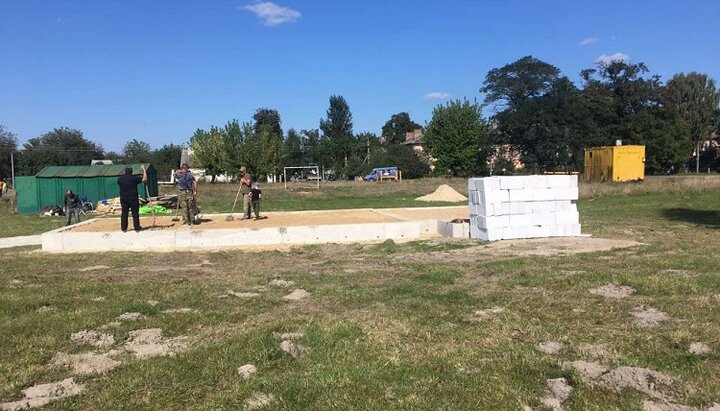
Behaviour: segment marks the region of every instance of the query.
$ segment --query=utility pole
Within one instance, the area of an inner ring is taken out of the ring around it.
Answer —
[[[698,142],[696,150],[696,174],[699,174],[699,166],[700,160],[699,162],[700,156],[700,150],[701,142]]]

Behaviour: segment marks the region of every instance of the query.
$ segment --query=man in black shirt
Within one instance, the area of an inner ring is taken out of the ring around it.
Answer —
[[[121,209],[121,230],[126,233],[128,226],[128,211],[132,211],[134,229],[137,233],[142,230],[139,220],[139,207],[138,192],[137,188],[138,184],[147,182],[147,172],[144,166],[140,165],[141,169],[143,173],[143,177],[135,176],[132,173],[132,167],[129,166],[125,168],[125,174],[117,178],[117,182],[119,186]]]

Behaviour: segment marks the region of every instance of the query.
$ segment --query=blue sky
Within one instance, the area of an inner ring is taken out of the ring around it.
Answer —
[[[0,122],[23,142],[60,126],[76,128],[108,150],[120,150],[125,142],[134,138],[148,142],[155,148],[167,143],[185,144],[196,129],[225,124],[231,118],[249,122],[256,108],[267,107],[280,111],[284,129],[316,128],[327,110],[329,95],[340,94],[347,99],[354,117],[355,132],[378,132],[394,112],[406,111],[421,125],[430,119],[433,108],[449,98],[482,98],[478,91],[487,72],[529,54],[556,65],[575,82],[581,69],[592,66],[600,56],[627,56],[631,62],[644,62],[665,80],[677,72],[701,71],[720,81],[720,1],[483,1],[277,0],[272,3],[236,0],[180,1],[116,0],[71,1],[57,0],[0,0]]]

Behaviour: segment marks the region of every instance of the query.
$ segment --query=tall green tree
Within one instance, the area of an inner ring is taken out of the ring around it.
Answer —
[[[299,133],[295,129],[291,128],[288,132],[284,142],[283,151],[283,164],[286,166],[304,166],[304,156],[302,144],[302,139]]]
[[[123,148],[123,155],[125,163],[129,164],[138,163],[147,163],[151,161],[152,155],[152,149],[149,143],[135,139],[133,139],[125,144]]]
[[[516,109],[523,103],[531,99],[542,96],[549,92],[560,77],[560,71],[557,67],[531,56],[526,56],[502,67],[490,70],[487,74],[480,92],[485,94],[485,103],[497,105],[500,109]]]
[[[256,110],[253,116],[254,124],[254,132],[259,133],[262,126],[269,126],[271,132],[275,133],[280,136],[283,136],[283,131],[281,125],[281,119],[280,115],[278,111],[274,109],[264,108],[260,108]]]
[[[0,125],[0,178],[6,180],[10,178],[12,174],[10,157],[12,153],[16,152],[17,148],[17,138],[15,134],[7,130],[4,125]]]
[[[39,137],[33,138],[23,145],[21,153],[21,172],[25,175],[34,175],[47,165],[90,165],[92,159],[104,158],[102,146],[84,138],[83,133],[79,130],[62,127],[53,130]]]
[[[225,136],[222,130],[212,125],[209,131],[198,129],[193,135],[190,140],[190,146],[193,151],[193,166],[205,168],[206,174],[211,176],[211,183],[214,183],[217,175],[225,171],[225,165],[228,163],[225,143]]]
[[[405,140],[406,133],[411,132],[417,129],[422,129],[422,126],[411,120],[409,114],[406,112],[401,112],[392,115],[382,128],[382,134],[384,141],[388,144],[399,144],[404,142]]]
[[[520,102],[514,106],[496,114],[493,118],[495,126],[492,132],[495,143],[509,144],[518,152],[525,167],[537,171],[548,169],[579,168],[582,164],[584,148],[595,145],[599,142],[597,127],[590,112],[590,108],[580,92],[569,79],[560,76],[544,94]]]
[[[686,127],[684,120],[668,106],[662,103],[664,91],[658,75],[649,75],[649,70],[644,63],[631,64],[620,61],[615,61],[608,64],[600,64],[595,68],[583,70],[581,76],[585,85],[583,93],[590,107],[590,112],[599,128],[599,134],[604,138],[604,144],[611,144],[616,139],[622,139],[624,144],[638,144],[646,146],[646,172],[651,173],[665,173],[679,168],[692,151],[693,144]]]
[[[303,163],[319,165],[325,162],[321,151],[320,134],[318,129],[304,129],[300,132],[302,141]]]
[[[353,126],[352,115],[349,106],[344,97],[332,95],[329,101],[329,107],[326,114],[326,118],[320,120],[320,129],[322,130],[324,143],[327,150],[327,155],[330,166],[338,169],[345,166],[354,146],[353,135]]]
[[[172,173],[179,165],[183,147],[179,145],[171,144],[167,144],[155,150],[151,153],[151,162],[154,166],[157,172],[159,179],[169,181]]]
[[[482,174],[486,172],[488,159],[492,151],[492,143],[489,137],[487,125],[482,117],[480,107],[476,102],[458,101],[460,100],[437,106],[433,111],[432,118],[425,128],[424,139],[431,156],[437,160],[436,166],[442,172],[448,171],[455,176],[465,176]]]
[[[713,132],[718,126],[716,116],[720,102],[720,96],[714,80],[705,74],[695,72],[675,74],[666,84],[662,98],[663,103],[681,117],[688,126],[691,140],[697,143],[696,172],[699,172],[700,162],[700,143],[709,139]]]

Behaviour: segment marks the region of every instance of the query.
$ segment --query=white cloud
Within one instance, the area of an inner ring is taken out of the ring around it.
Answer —
[[[450,99],[452,95],[450,93],[444,92],[431,92],[424,95],[422,99],[429,100],[445,100]]]
[[[630,56],[624,53],[619,52],[608,56],[608,55],[603,54],[595,60],[596,63],[608,65],[613,62],[627,62],[630,60]]]
[[[590,37],[582,40],[577,44],[581,46],[586,46],[597,42],[600,39],[597,37]]]
[[[264,26],[273,27],[285,23],[290,23],[295,21],[302,16],[299,11],[287,7],[283,7],[271,2],[261,2],[241,7],[242,10],[250,11],[263,21]]]

